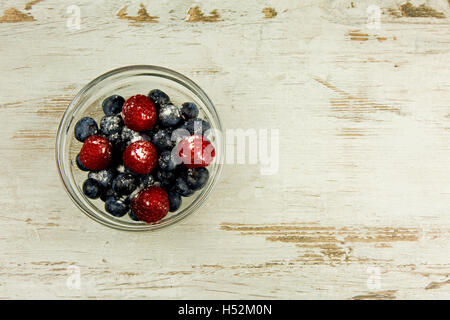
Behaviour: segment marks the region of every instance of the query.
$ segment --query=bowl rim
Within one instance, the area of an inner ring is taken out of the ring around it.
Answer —
[[[186,212],[180,214],[166,221],[156,224],[148,224],[126,225],[116,224],[109,220],[103,219],[79,202],[69,178],[65,172],[65,166],[64,155],[65,147],[62,142],[65,142],[67,132],[77,105],[82,97],[93,87],[104,80],[112,76],[127,72],[140,70],[145,71],[154,71],[170,75],[169,80],[177,82],[185,87],[199,98],[213,116],[216,123],[216,129],[222,132],[222,123],[213,102],[200,86],[190,79],[182,74],[168,68],[154,65],[145,65],[141,64],[121,67],[106,72],[87,83],[75,96],[69,104],[64,113],[59,124],[55,144],[55,155],[57,167],[60,179],[66,192],[74,204],[87,216],[101,224],[117,230],[138,232],[147,231],[153,231],[173,225],[195,212],[202,206],[209,196],[220,178],[223,167],[224,145],[220,138],[218,143],[215,147],[216,151],[216,161],[217,169],[215,175],[209,178],[212,180],[207,189],[202,191],[190,206],[185,208]]]

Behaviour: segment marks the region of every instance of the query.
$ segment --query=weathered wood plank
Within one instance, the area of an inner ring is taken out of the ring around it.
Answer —
[[[282,1],[266,4],[255,1],[200,2],[170,1],[102,1],[74,1],[81,11],[80,31],[67,25],[74,11],[66,11],[69,5],[55,0],[30,1],[6,0],[0,4],[0,114],[3,120],[0,130],[1,167],[0,298],[249,298],[436,299],[449,298],[450,250],[450,172],[449,122],[450,118],[450,10],[448,1],[388,1],[368,9],[373,1]],[[155,64],[172,68],[194,79],[214,99],[226,128],[280,129],[280,167],[277,175],[262,176],[257,165],[226,165],[221,182],[205,206],[197,214],[168,229],[144,234],[118,232],[94,223],[78,211],[62,189],[54,161],[54,140],[59,121],[68,103],[84,84],[109,69],[132,64]],[[80,289],[68,286],[73,270],[80,272]]]

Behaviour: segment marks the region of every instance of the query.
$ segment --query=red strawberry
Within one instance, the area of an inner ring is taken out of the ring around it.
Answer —
[[[98,135],[94,135],[89,137],[85,140],[80,152],[80,156],[79,157],[81,162],[87,169],[95,171],[105,169],[108,165],[111,160],[112,156],[112,146],[110,142],[107,138]]]
[[[136,197],[134,197],[131,204],[134,215],[141,221],[148,223],[156,222],[160,220],[166,216],[169,210],[169,204],[168,195],[165,190],[157,186],[153,186],[148,188],[141,190]]]
[[[123,157],[124,165],[130,169],[134,172],[138,174],[148,174],[156,166],[158,155],[156,149],[153,144],[148,141],[144,140],[140,140],[133,143],[128,146],[123,153]]]
[[[141,95],[137,95],[129,98],[124,104],[122,110],[122,114],[124,121],[125,125],[130,129],[136,131],[146,131],[152,129],[155,124],[157,119],[157,115],[156,108],[154,104],[147,96]]]
[[[213,160],[215,156],[215,150],[213,146],[210,141],[200,135],[192,135],[185,138],[177,144],[177,153],[182,162],[189,168],[202,167],[207,167]]]

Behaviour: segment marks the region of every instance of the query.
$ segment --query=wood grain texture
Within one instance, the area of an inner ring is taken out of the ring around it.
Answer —
[[[410,1],[301,1],[287,0],[264,3],[256,1],[92,1],[82,0],[69,3],[53,0],[36,1],[4,0],[0,5],[0,113],[1,117],[0,216],[0,298],[168,298],[224,298],[439,299],[450,298],[450,38],[450,10],[448,0]],[[91,79],[115,67],[134,64],[163,65],[191,77],[213,98],[226,128],[280,129],[280,169],[277,175],[262,176],[257,165],[226,165],[220,182],[209,201],[195,215],[166,230],[142,234],[120,232],[103,227],[81,214],[68,198],[58,178],[54,156],[55,135],[61,116],[74,95]],[[81,30],[73,30],[67,27],[68,5],[80,6]],[[81,273],[81,289],[67,287],[68,267],[77,266]],[[380,29],[368,27],[368,6],[380,6]]]

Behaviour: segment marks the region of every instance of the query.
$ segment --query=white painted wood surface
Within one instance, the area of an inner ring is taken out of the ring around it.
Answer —
[[[450,299],[450,12],[448,0],[412,1],[409,7],[402,1],[187,1],[142,1],[148,12],[138,14],[140,1],[41,1],[3,0],[0,5],[0,113],[2,121],[0,128],[0,206],[0,298],[188,298],[385,299]],[[280,169],[277,175],[261,176],[256,165],[225,166],[223,177],[208,203],[195,215],[166,230],[137,234],[116,231],[99,225],[80,213],[68,198],[58,178],[54,157],[54,142],[58,123],[68,103],[85,83],[111,69],[130,64],[153,64],[169,67],[194,79],[214,99],[226,128],[272,128],[280,130]],[[77,4],[81,11],[81,31],[67,28],[68,6]],[[370,4],[381,9],[381,22],[379,30],[367,25],[368,14]],[[81,288],[67,286],[69,266],[80,268]],[[197,5],[207,17],[199,15]]]

